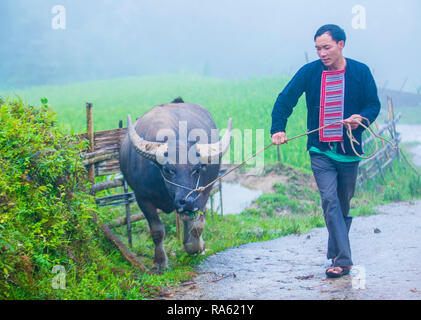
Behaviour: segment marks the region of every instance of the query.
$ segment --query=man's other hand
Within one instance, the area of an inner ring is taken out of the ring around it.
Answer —
[[[350,125],[352,130],[354,130],[359,127],[360,124],[359,123],[360,121],[361,123],[363,119],[361,115],[357,114],[355,114],[344,120],[343,121],[344,124],[348,124]],[[359,122],[357,122],[358,120]]]
[[[287,143],[287,137],[285,132],[278,132],[272,135],[272,142],[274,145],[278,145],[282,144]]]

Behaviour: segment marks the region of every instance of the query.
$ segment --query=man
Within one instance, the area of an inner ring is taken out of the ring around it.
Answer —
[[[346,34],[338,25],[324,25],[314,35],[315,46],[320,59],[305,65],[298,71],[277,98],[272,113],[272,142],[276,145],[287,143],[287,136],[285,132],[288,118],[301,95],[306,92],[307,116],[307,126],[309,131],[316,129],[334,122],[336,124],[308,135],[307,148],[310,154],[312,170],[321,196],[325,222],[329,233],[327,258],[332,260],[332,266],[326,270],[326,276],[331,277],[340,277],[349,273],[352,266],[350,243],[348,236],[352,218],[349,214],[350,206],[350,201],[354,194],[360,157],[354,153],[349,139],[346,133],[346,126],[350,125],[354,138],[359,142],[354,144],[355,150],[359,155],[363,154],[361,143],[361,138],[364,127],[360,126],[358,120],[368,126],[366,119],[372,124],[380,112],[380,104],[374,79],[368,67],[364,64],[344,57],[342,52],[346,41]]]

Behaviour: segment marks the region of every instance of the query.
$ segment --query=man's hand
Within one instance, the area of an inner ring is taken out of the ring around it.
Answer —
[[[344,124],[348,124],[350,125],[352,130],[354,130],[359,127],[359,123],[360,121],[361,123],[363,119],[361,115],[357,114],[355,114],[344,120],[343,121]],[[359,122],[357,122],[358,120]]]
[[[272,142],[274,145],[278,145],[282,144],[287,143],[287,137],[285,132],[278,132],[272,135]]]

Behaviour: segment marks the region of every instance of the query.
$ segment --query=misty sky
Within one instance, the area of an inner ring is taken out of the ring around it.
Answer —
[[[347,1],[329,0],[310,1],[306,0],[285,1],[277,0],[116,0],[0,0],[0,35],[1,39],[0,56],[0,87],[39,84],[60,84],[77,81],[138,75],[182,72],[195,73],[216,77],[240,78],[293,73],[306,62],[305,55],[306,51],[310,61],[317,59],[314,47],[313,36],[318,27],[327,23],[334,23],[343,27],[348,37],[344,55],[367,63],[374,73],[378,86],[399,90],[407,78],[404,90],[414,91],[421,86],[421,0],[386,1],[374,0]],[[62,5],[66,10],[66,28],[57,30],[52,28],[52,21],[55,16],[50,10],[56,5]],[[366,29],[354,29],[352,23],[356,15],[351,12],[355,5],[362,5],[366,12]]]

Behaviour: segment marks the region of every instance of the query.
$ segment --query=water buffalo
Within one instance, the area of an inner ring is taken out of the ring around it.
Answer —
[[[154,266],[160,271],[167,268],[167,257],[163,245],[165,234],[165,229],[157,213],[157,208],[166,213],[176,211],[181,217],[184,227],[184,247],[187,253],[192,254],[203,252],[205,246],[202,236],[205,220],[205,215],[198,215],[194,217],[193,213],[197,211],[204,211],[210,192],[210,187],[201,192],[196,191],[190,192],[195,188],[207,185],[219,176],[220,160],[229,147],[232,133],[231,119],[229,119],[228,127],[223,137],[219,140],[219,134],[212,117],[205,108],[196,104],[186,103],[179,98],[170,103],[156,106],[146,113],[133,124],[129,115],[127,120],[128,124],[127,134],[122,141],[120,152],[120,164],[121,170],[129,185],[133,190],[138,204],[148,222],[155,247]]]

